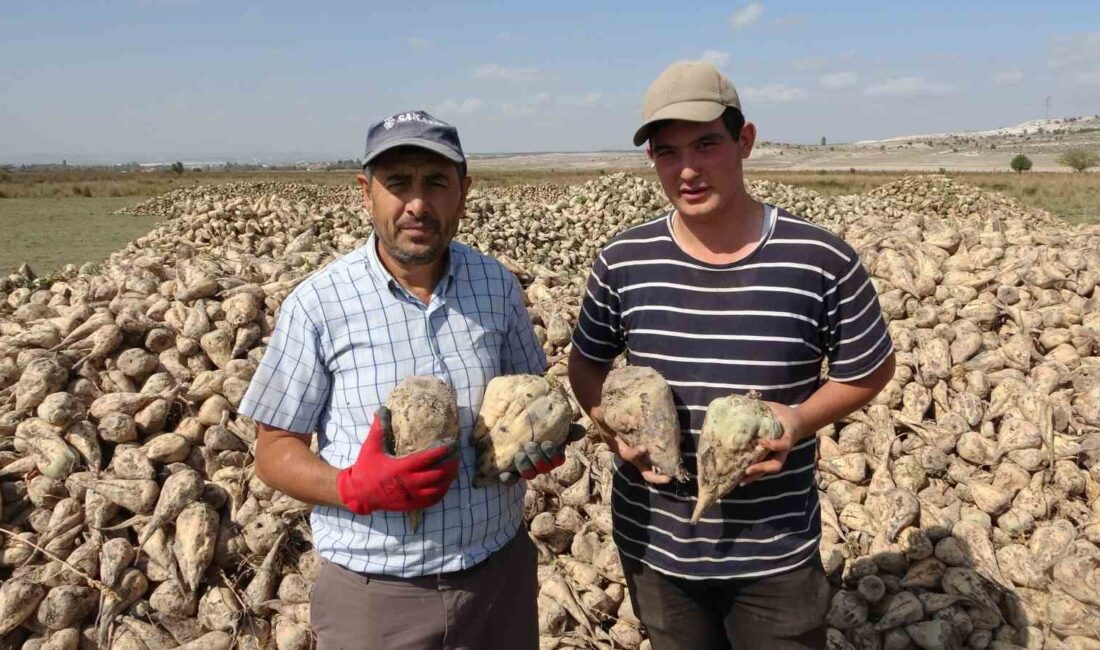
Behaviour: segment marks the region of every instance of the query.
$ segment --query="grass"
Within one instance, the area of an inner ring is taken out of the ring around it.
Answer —
[[[37,273],[47,273],[67,263],[97,262],[153,227],[158,218],[112,215],[116,209],[174,189],[194,184],[268,180],[343,185],[354,184],[354,170],[317,172],[187,172],[178,176],[169,172],[135,173],[76,171],[45,173],[0,172],[0,242],[0,273],[6,273],[26,261]],[[1042,208],[1073,223],[1100,223],[1100,185],[1095,174],[1014,172],[948,172],[959,181],[1011,196],[1028,206]],[[769,171],[749,170],[748,179],[765,179],[803,187],[828,195],[860,193],[910,174],[902,172]],[[490,167],[472,170],[477,188],[533,183],[575,184],[617,171],[613,169],[502,169]],[[649,179],[656,179],[651,169],[635,169],[630,172]]]
[[[150,231],[161,218],[112,214],[115,210],[181,187],[203,183],[219,184],[237,181],[274,181],[347,185],[354,184],[355,170],[316,172],[188,172],[180,176],[169,172],[129,173],[90,171],[74,171],[43,173],[0,172],[0,251],[0,274],[8,274],[25,262],[39,275],[47,274],[69,263],[79,264],[101,261],[130,241]],[[486,169],[475,172],[478,188],[533,183],[575,184],[615,170],[510,170]]]
[[[493,187],[510,186],[522,184],[544,184],[565,185],[578,184],[620,171],[641,175],[641,169],[629,169],[625,170],[609,168],[592,170],[582,169],[559,170],[555,169],[522,169],[508,170],[487,168],[489,169],[472,169],[471,174],[474,178],[474,187]]]
[[[959,181],[1014,198],[1026,206],[1044,209],[1072,223],[1100,223],[1100,183],[1096,174],[1041,172],[948,172],[947,175]],[[861,193],[911,174],[900,172],[859,172],[855,173],[831,172],[782,172],[748,171],[748,179],[765,179],[808,188],[825,195],[835,195]]]
[[[100,170],[72,170],[74,171],[39,172],[0,171],[0,199],[31,198],[96,198],[147,197],[163,194],[175,189],[202,184],[219,184],[241,181],[272,181],[306,183],[329,185],[347,185],[355,183],[356,170],[322,171],[259,171],[253,172],[223,171],[186,172],[180,175],[169,172],[123,172]],[[483,168],[474,168],[471,173],[475,177],[476,187],[487,187],[538,183],[571,184],[582,182],[618,170],[612,169],[583,170],[503,169],[488,166]]]
[[[1095,174],[1061,173],[1034,173],[1028,172],[1023,174],[1007,173],[1001,175],[1001,179],[993,180],[978,186],[1012,196],[1025,205],[1042,208],[1073,223],[1100,223],[1100,182]]]
[[[96,198],[147,197],[162,194],[177,188],[203,184],[243,181],[274,180],[290,182],[341,184],[354,182],[354,171],[322,172],[289,171],[237,172],[199,172],[189,171],[179,175],[169,172],[122,172],[102,170],[73,170],[54,172],[34,172],[0,171],[0,199],[21,198]]]
[[[140,217],[111,214],[117,209],[138,202],[132,198],[45,198],[41,199],[12,199],[0,200],[0,241],[5,242],[0,248],[0,272],[7,273],[25,262],[39,275],[49,273],[68,263],[80,264],[101,261],[130,241],[144,234],[153,228],[159,217]]]

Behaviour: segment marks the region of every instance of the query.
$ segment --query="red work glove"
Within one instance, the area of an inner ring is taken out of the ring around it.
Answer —
[[[436,447],[397,458],[387,453],[384,448],[385,440],[392,437],[389,410],[383,406],[379,410],[355,463],[339,472],[337,482],[339,496],[349,511],[363,515],[379,510],[407,512],[427,508],[442,499],[458,471],[458,457],[443,460],[454,451],[454,446],[450,445]]]

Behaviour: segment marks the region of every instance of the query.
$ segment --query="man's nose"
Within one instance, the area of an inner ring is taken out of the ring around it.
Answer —
[[[691,180],[695,178],[699,175],[693,156],[689,154],[684,156],[681,162],[680,178],[684,180]]]
[[[424,214],[427,210],[427,202],[420,196],[410,198],[406,203],[405,210],[408,215],[418,217]]]

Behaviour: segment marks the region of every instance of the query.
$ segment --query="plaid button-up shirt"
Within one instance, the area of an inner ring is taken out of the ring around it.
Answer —
[[[435,375],[454,388],[459,409],[461,454],[459,474],[442,501],[424,511],[420,527],[412,533],[404,513],[381,511],[363,517],[338,507],[315,506],[310,516],[315,548],[322,557],[355,571],[411,577],[465,569],[482,561],[512,538],[523,520],[523,483],[475,488],[476,453],[470,438],[487,383],[498,374],[543,373],[547,360],[534,334],[518,280],[499,263],[462,244],[451,242],[444,274],[427,305],[406,291],[381,265],[373,234],[365,246],[339,259],[301,283],[282,304],[277,325],[238,412],[266,425],[298,433],[318,433],[320,458],[339,469],[353,464],[378,408],[399,382],[411,375]]]

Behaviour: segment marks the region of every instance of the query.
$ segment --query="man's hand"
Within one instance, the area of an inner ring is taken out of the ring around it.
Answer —
[[[671,477],[659,473],[654,470],[648,458],[648,452],[644,446],[632,447],[625,442],[603,421],[602,412],[602,407],[598,406],[592,408],[590,415],[612,452],[625,461],[635,466],[647,482],[659,485],[671,483]]]
[[[531,441],[524,443],[521,450],[515,453],[513,461],[514,471],[508,471],[500,473],[499,480],[506,485],[511,485],[517,482],[520,477],[530,480],[541,474],[549,472],[565,462],[564,447],[570,442],[578,440],[585,436],[585,430],[579,425],[574,423],[570,425],[570,433],[563,444],[557,445],[550,441],[545,441],[538,443]]]
[[[513,462],[514,470],[503,472],[499,475],[499,480],[506,485],[514,485],[521,477],[526,480],[530,480],[541,474],[549,472],[554,468],[563,464],[565,459],[563,446],[555,444],[551,441],[544,441],[540,443],[529,441],[524,443],[520,451],[515,452]]]
[[[341,500],[348,510],[361,515],[380,510],[404,512],[425,509],[441,500],[457,474],[458,458],[444,459],[454,451],[453,446],[440,446],[398,458],[388,455],[384,446],[387,438],[392,438],[389,409],[383,406],[379,409],[368,435],[354,464],[340,471],[337,477],[337,486]]]
[[[775,402],[764,402],[772,409],[783,428],[783,434],[780,438],[772,440],[761,440],[759,444],[770,452],[764,460],[749,467],[740,485],[744,486],[752,483],[767,475],[778,473],[784,465],[791,448],[806,437],[805,425],[798,410]]]

